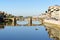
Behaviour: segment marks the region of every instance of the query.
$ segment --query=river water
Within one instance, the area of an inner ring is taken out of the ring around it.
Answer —
[[[42,26],[9,26],[5,25],[7,26],[4,25],[0,27],[0,40],[51,40],[53,39],[49,37],[48,32],[47,32],[45,27],[41,25]]]

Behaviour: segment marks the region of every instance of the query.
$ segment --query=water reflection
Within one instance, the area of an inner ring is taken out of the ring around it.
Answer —
[[[48,31],[49,37],[54,39],[55,40],[60,40],[60,30],[59,32],[60,29],[58,28],[53,28],[45,26],[46,30]],[[16,23],[8,22],[0,22],[0,29],[4,29],[4,26],[11,26],[9,27],[14,26],[14,27],[17,26],[22,26]],[[45,33],[47,32],[41,30],[44,29],[40,27],[40,29],[39,28],[35,28],[35,30],[40,30],[41,31],[41,34],[42,32]],[[26,26],[28,25],[23,25]],[[46,35],[48,38],[47,34]],[[32,29],[31,31],[33,31]],[[41,35],[40,33],[39,35]],[[43,40],[43,39],[42,38],[42,40]],[[49,38],[49,40],[50,40],[50,39]]]
[[[38,21],[32,21],[33,24],[40,24],[40,22]]]
[[[27,21],[17,21],[17,22],[8,21],[8,22],[0,22],[0,28],[4,28],[4,26],[40,26],[40,24],[38,24],[39,22],[36,23],[36,24],[29,25],[29,23]],[[35,29],[38,30],[38,28]],[[34,22],[35,23],[35,22]]]
[[[18,24],[21,26],[40,26],[42,24],[38,21],[34,21],[30,22],[26,21],[17,21],[17,25]]]
[[[46,25],[46,29],[49,35],[49,37],[54,39],[55,40],[60,40],[60,28],[55,27],[57,28],[54,27],[54,28],[50,26],[51,27],[47,27]]]
[[[26,21],[17,21],[17,25],[18,23],[20,26],[24,26],[29,23]]]
[[[4,23],[3,22],[1,23],[0,21],[0,29],[3,29],[4,27]]]
[[[23,27],[20,27],[19,25],[17,25],[17,23],[14,23],[14,24],[12,22],[0,22],[0,28],[4,28],[4,30],[0,30],[0,38],[1,40],[9,40],[9,39],[12,40],[13,38],[14,40],[18,40],[19,39],[19,40],[50,40],[45,30],[44,30],[45,28],[44,27],[40,27],[40,26],[34,26],[34,27],[33,26],[30,26],[30,27],[26,26],[26,27],[23,26]],[[8,26],[10,26],[9,28]],[[5,29],[4,26],[5,26]],[[41,28],[39,29],[39,28]],[[36,31],[36,30],[38,30]],[[19,26],[19,27],[18,27]],[[42,29],[43,29],[43,30]],[[43,31],[43,32],[42,32]],[[44,36],[45,35],[45,36]]]

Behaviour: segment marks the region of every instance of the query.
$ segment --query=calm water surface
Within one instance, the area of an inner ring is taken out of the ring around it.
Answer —
[[[49,38],[48,32],[46,30],[44,26],[5,26],[2,28],[0,28],[0,40],[51,40],[53,39]]]

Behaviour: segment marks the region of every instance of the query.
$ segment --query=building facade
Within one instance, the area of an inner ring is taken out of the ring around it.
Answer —
[[[58,5],[54,6],[50,6],[48,10],[48,11],[51,15],[51,19],[52,18],[60,20],[60,6],[56,6]]]

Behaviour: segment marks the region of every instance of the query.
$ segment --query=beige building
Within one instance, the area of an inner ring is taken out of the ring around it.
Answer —
[[[59,19],[60,21],[60,6],[50,6],[48,10],[48,11],[51,15],[51,18]]]
[[[47,18],[43,19],[42,24],[43,22],[43,24],[48,30],[49,36],[53,38],[55,38],[55,40],[60,40],[60,30],[59,32],[60,28],[60,6],[50,6],[48,10],[46,15],[43,17],[47,17],[45,16],[49,14],[50,16],[50,17],[48,20],[49,15]],[[56,19],[57,19],[57,20],[56,21]]]

